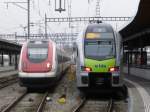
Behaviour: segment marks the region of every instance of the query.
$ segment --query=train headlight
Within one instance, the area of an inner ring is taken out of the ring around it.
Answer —
[[[113,67],[109,68],[109,70],[110,72],[114,72],[116,70],[114,69],[116,68]]]
[[[92,68],[90,67],[84,67],[82,66],[81,68],[83,71],[90,72],[92,71]]]
[[[109,72],[118,72],[119,71],[119,67],[110,67],[109,70]]]
[[[84,67],[85,71],[89,72],[93,70],[89,67],[85,67],[85,69]]]
[[[115,77],[119,77],[120,73],[119,67],[118,66],[116,67],[111,67],[109,68],[109,72],[113,73],[112,74],[113,79]],[[117,80],[117,79],[118,78],[114,79]]]
[[[48,67],[46,68],[48,68],[52,67],[51,66],[50,62],[49,64],[48,62],[46,66]]]

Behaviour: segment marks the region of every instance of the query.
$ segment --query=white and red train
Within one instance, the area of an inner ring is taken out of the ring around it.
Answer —
[[[45,41],[39,40],[41,41],[29,41],[23,45],[20,56],[19,67],[19,81],[21,86],[24,86],[28,88],[35,87],[48,87],[53,84],[55,84],[57,80],[61,77],[62,73],[69,67],[70,63],[70,58],[65,51],[58,47],[56,45],[53,41],[49,40],[43,40]]]

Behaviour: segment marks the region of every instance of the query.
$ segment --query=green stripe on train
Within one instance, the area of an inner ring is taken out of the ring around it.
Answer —
[[[90,59],[85,58],[85,66],[87,67],[91,67],[92,68],[92,72],[108,72],[108,70],[110,67],[114,67],[115,65],[115,58],[104,60],[101,61]]]

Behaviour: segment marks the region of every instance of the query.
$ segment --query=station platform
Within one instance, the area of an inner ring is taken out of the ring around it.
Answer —
[[[130,67],[129,70],[127,69],[129,68],[125,66],[124,69],[124,73],[127,74],[128,74],[128,71],[130,72],[130,76],[131,75],[141,78],[148,80],[150,80],[150,69],[146,68]]]
[[[0,67],[0,78],[7,77],[11,75],[15,75],[18,74],[18,70],[17,69],[16,71],[14,66],[3,66],[5,67]]]
[[[15,66],[5,66],[1,67],[0,65],[0,73],[3,72],[15,70]]]
[[[138,76],[136,76],[132,74],[124,74],[125,76],[124,80],[127,87],[128,87],[129,97],[129,104],[130,106],[129,111],[132,112],[150,112],[150,104],[149,106],[150,102],[150,83],[149,79],[145,79]]]

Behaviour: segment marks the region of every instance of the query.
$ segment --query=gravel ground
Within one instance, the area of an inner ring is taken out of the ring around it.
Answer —
[[[80,101],[81,100],[79,96],[79,92],[76,87],[75,74],[75,70],[73,67],[69,69],[60,82],[60,83],[56,89],[55,88],[54,93],[50,93],[49,96],[52,99],[49,101],[47,101],[45,109],[45,112],[71,112],[71,111]],[[65,98],[65,102],[59,102],[60,98],[61,98],[63,97]]]

